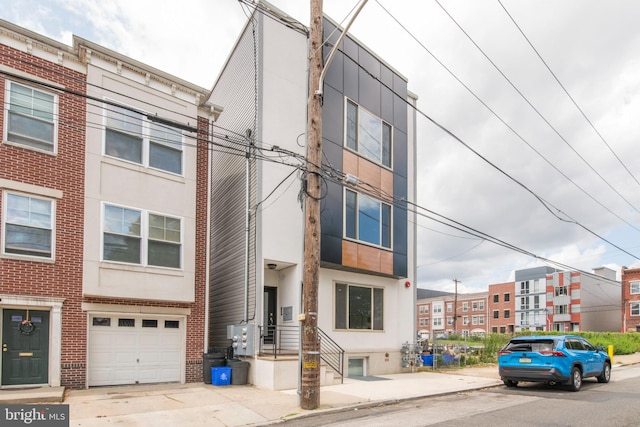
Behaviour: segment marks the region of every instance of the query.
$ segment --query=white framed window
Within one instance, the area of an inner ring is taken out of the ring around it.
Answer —
[[[478,325],[479,317],[480,316],[472,316],[472,325]]]
[[[447,312],[452,312],[453,310],[453,305],[452,303],[448,303],[447,302],[446,307]]]
[[[524,282],[520,282],[520,293],[523,294],[529,294],[530,286],[529,281],[522,281]]]
[[[2,223],[2,253],[7,254],[34,257],[48,259],[54,259],[54,243],[55,201],[47,199],[18,193],[4,192]]]
[[[630,312],[631,316],[640,316],[640,302],[634,302],[630,303]]]
[[[479,301],[478,304],[479,311],[483,311],[485,306],[485,305],[484,301]]]
[[[447,325],[453,325],[453,318],[452,316],[448,316],[447,319]]]
[[[521,325],[529,325],[529,313],[527,312],[522,312],[521,314],[520,312],[520,317]]]
[[[442,311],[442,304],[440,303],[434,303],[433,306],[433,312],[436,313],[441,313]]]
[[[479,325],[484,325],[485,323],[485,316],[483,315],[479,316],[478,317]]]
[[[469,310],[469,303],[467,302],[463,302],[462,307],[465,312]]]
[[[345,237],[374,245],[390,249],[392,245],[392,211],[390,205],[365,195],[349,190],[345,190]]]
[[[469,316],[463,316],[463,325],[468,325],[469,323]]]
[[[346,116],[345,143],[347,147],[370,159],[388,168],[392,168],[392,126],[371,113],[357,104],[346,98]]]
[[[180,218],[173,217],[151,212],[108,204],[104,204],[102,259],[107,261],[180,269],[182,265],[182,222]]]
[[[58,117],[58,98],[57,94],[44,91],[11,81],[7,81],[5,99],[6,106],[5,123],[5,132],[3,136],[6,141],[39,150],[52,153],[56,152]]]
[[[476,302],[472,302],[472,311],[479,311],[479,304],[476,300]]]
[[[633,294],[640,294],[640,281],[631,281],[630,284],[630,293]]]
[[[105,130],[104,155],[179,175],[183,175],[183,136],[181,131],[173,127],[148,120],[146,116],[126,108],[113,105],[105,104],[104,108],[105,114]]]
[[[528,310],[530,306],[529,305],[529,297],[521,297],[521,301],[520,308],[523,310]]]
[[[567,314],[568,312],[568,306],[566,305],[555,305],[554,308],[554,314]]]
[[[540,296],[536,295],[535,297],[534,295],[534,309],[539,309],[540,307]]]
[[[344,330],[371,330],[380,331],[384,330],[384,290],[381,288],[341,283],[335,283],[335,329]]]
[[[433,318],[433,327],[442,326],[442,318],[438,318]]]

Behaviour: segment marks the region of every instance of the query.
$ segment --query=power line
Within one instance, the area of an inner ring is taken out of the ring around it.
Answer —
[[[568,91],[535,47],[530,40],[525,34],[521,27],[517,24],[513,17],[500,0],[497,0],[504,10],[507,15],[522,35],[532,49],[568,97],[590,126],[609,150],[623,167],[640,187],[640,182],[608,143],[602,135]]]
[[[516,92],[553,131],[596,175],[623,200],[633,209],[640,214],[640,211],[616,189],[590,164],[567,140],[531,102],[516,86],[504,73],[486,53],[464,29],[457,21],[442,5],[438,0],[436,2],[446,14],[456,25],[469,40],[482,54],[496,70],[511,86]]]
[[[437,57],[413,34],[392,14],[377,0],[377,4],[411,37],[440,65],[479,102],[501,122],[507,128],[533,151],[561,175],[570,182],[584,194],[604,209],[623,222],[637,231],[640,231],[640,229],[623,218],[597,199],[587,191],[575,182],[539,152],[522,136],[500,116],[485,102],[474,92],[450,69]]]

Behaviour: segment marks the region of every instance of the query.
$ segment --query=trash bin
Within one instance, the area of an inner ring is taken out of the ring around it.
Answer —
[[[203,353],[203,382],[206,384],[212,384],[212,374],[211,367],[224,367],[226,359],[225,360],[226,354],[223,352],[214,352],[210,353]]]
[[[423,363],[423,365],[426,366],[432,366],[433,364],[433,355],[423,355],[421,356]]]
[[[248,381],[248,371],[251,363],[237,359],[227,359],[227,366],[231,367],[231,385],[246,385]]]

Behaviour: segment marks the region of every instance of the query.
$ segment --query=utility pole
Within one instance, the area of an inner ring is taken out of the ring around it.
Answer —
[[[457,311],[457,307],[458,287],[458,283],[461,282],[456,279],[454,279],[455,286],[454,301],[454,313],[453,326],[454,334],[457,334],[457,317],[458,319]]]
[[[320,402],[320,346],[317,330],[318,295],[320,258],[320,209],[321,187],[320,167],[322,160],[322,139],[321,96],[320,77],[323,70],[322,45],[322,0],[311,0],[310,15],[309,50],[309,86],[307,118],[307,133],[305,219],[304,244],[303,299],[302,330],[302,360],[300,405],[302,409],[316,409]]]

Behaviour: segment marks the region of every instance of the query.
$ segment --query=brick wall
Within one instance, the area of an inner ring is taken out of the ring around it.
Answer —
[[[63,191],[63,197],[56,201],[55,232],[55,263],[0,258],[0,282],[3,293],[31,296],[65,297],[63,308],[62,365],[62,385],[69,387],[83,387],[85,383],[86,339],[86,316],[81,312],[82,282],[84,179],[86,102],[82,96],[59,92],[58,147],[56,156],[7,144],[0,144],[0,178]],[[84,74],[4,45],[0,45],[0,63],[9,67],[58,84],[69,90],[85,94],[86,80]],[[0,104],[5,105],[6,76],[0,74]],[[0,135],[4,134],[4,112],[0,117]]]

